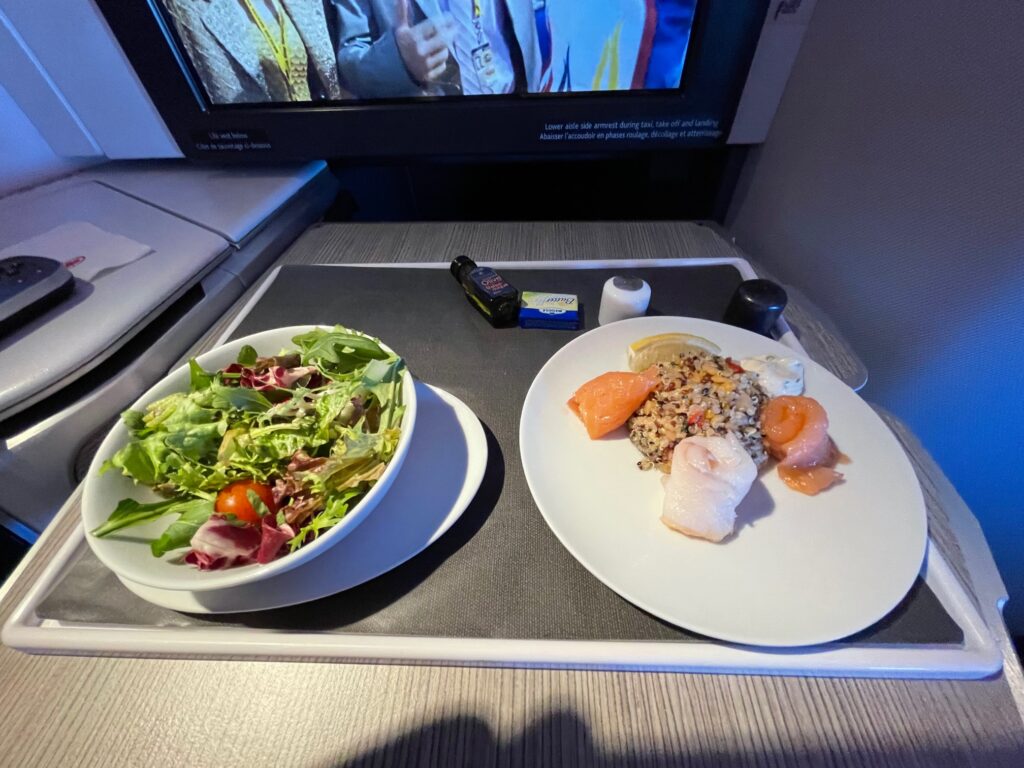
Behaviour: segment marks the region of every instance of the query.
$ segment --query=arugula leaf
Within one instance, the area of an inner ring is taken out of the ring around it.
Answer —
[[[244,345],[239,351],[237,359],[238,364],[245,366],[252,366],[256,361],[258,357],[257,351],[251,345]]]
[[[153,557],[159,557],[172,550],[188,546],[196,531],[210,518],[214,510],[214,503],[209,500],[198,499],[181,504],[181,515],[178,520],[168,527],[161,536],[151,542],[150,546]]]
[[[356,498],[361,496],[363,492],[356,490],[348,490],[328,498],[324,509],[310,520],[289,542],[290,551],[294,551],[301,547],[308,537],[314,539],[341,521],[348,513]]]
[[[190,389],[194,392],[203,390],[209,387],[214,377],[203,369],[194,358],[189,360],[190,380]]]
[[[176,498],[145,504],[130,498],[121,500],[106,522],[91,531],[92,535],[101,538],[121,529],[145,523],[173,513],[182,513],[188,511],[198,505],[204,505],[209,508],[212,515],[213,503],[206,500],[186,499]]]
[[[258,494],[249,488],[246,492],[247,498],[252,508],[260,518],[269,513],[269,509]]]
[[[371,360],[388,358],[389,354],[383,350],[377,341],[369,337],[353,333],[337,325],[332,331],[319,329],[294,337],[292,341],[301,348],[303,363],[316,366],[327,373],[343,374],[350,372]]]
[[[213,385],[211,388],[214,404],[222,408],[227,408],[244,411],[263,412],[269,409],[272,405],[268,399],[258,391],[243,387],[229,387]]]

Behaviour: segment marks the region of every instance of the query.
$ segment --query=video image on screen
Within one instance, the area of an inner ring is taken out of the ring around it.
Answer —
[[[697,0],[160,0],[211,105],[332,101],[672,89],[679,88]]]

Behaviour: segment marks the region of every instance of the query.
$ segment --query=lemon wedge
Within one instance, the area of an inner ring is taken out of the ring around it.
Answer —
[[[628,364],[631,371],[637,372],[642,371],[655,364],[673,359],[679,355],[699,352],[719,355],[722,351],[717,345],[705,338],[685,333],[667,333],[642,338],[630,344],[628,348]]]

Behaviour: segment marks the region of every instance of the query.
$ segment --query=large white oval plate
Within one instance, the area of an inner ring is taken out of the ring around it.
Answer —
[[[813,498],[786,488],[771,465],[764,469],[738,510],[737,534],[717,545],[668,530],[660,521],[662,492],[659,472],[637,470],[639,455],[622,428],[603,439],[592,441],[565,402],[588,379],[610,370],[627,370],[626,347],[633,341],[652,334],[684,332],[708,338],[734,359],[759,354],[795,356],[792,350],[774,341],[731,326],[693,318],[647,317],[610,324],[579,337],[557,352],[538,373],[524,402],[520,428],[521,455],[527,481],[542,515],[561,542],[593,575],[630,602],[671,624],[730,642],[769,646],[798,646],[829,642],[865,629],[888,614],[909,591],[922,565],[927,539],[926,508],[912,465],[888,427],[856,393],[819,365],[806,359],[806,394],[817,399],[829,413],[831,436],[852,462],[841,467],[846,481]]]
[[[104,522],[120,500],[129,497],[144,503],[159,499],[152,490],[115,471],[99,476],[100,465],[128,442],[129,434],[123,422],[118,422],[103,441],[89,469],[83,488],[82,513],[87,542],[99,560],[118,575],[137,583],[161,589],[198,591],[220,589],[255,582],[286,571],[318,555],[345,537],[361,523],[387,491],[399,470],[408,451],[416,415],[416,392],[412,376],[406,368],[403,378],[403,399],[406,409],[401,427],[402,431],[394,456],[376,484],[340,522],[314,541],[267,564],[252,564],[224,570],[204,571],[178,563],[183,550],[175,550],[158,559],[152,556],[148,545],[175,519],[170,515],[140,526],[126,528],[100,540],[88,533]],[[275,354],[283,349],[295,349],[291,339],[316,327],[308,325],[273,329],[231,341],[198,357],[199,364],[206,370],[217,370],[235,361],[242,346],[251,345],[261,354]],[[189,370],[187,364],[174,370],[136,401],[131,408],[141,411],[150,403],[176,392],[189,391]]]

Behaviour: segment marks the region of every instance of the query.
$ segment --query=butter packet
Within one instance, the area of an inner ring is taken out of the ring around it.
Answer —
[[[518,326],[522,328],[538,328],[576,330],[580,327],[579,301],[577,295],[526,291],[522,291]]]

